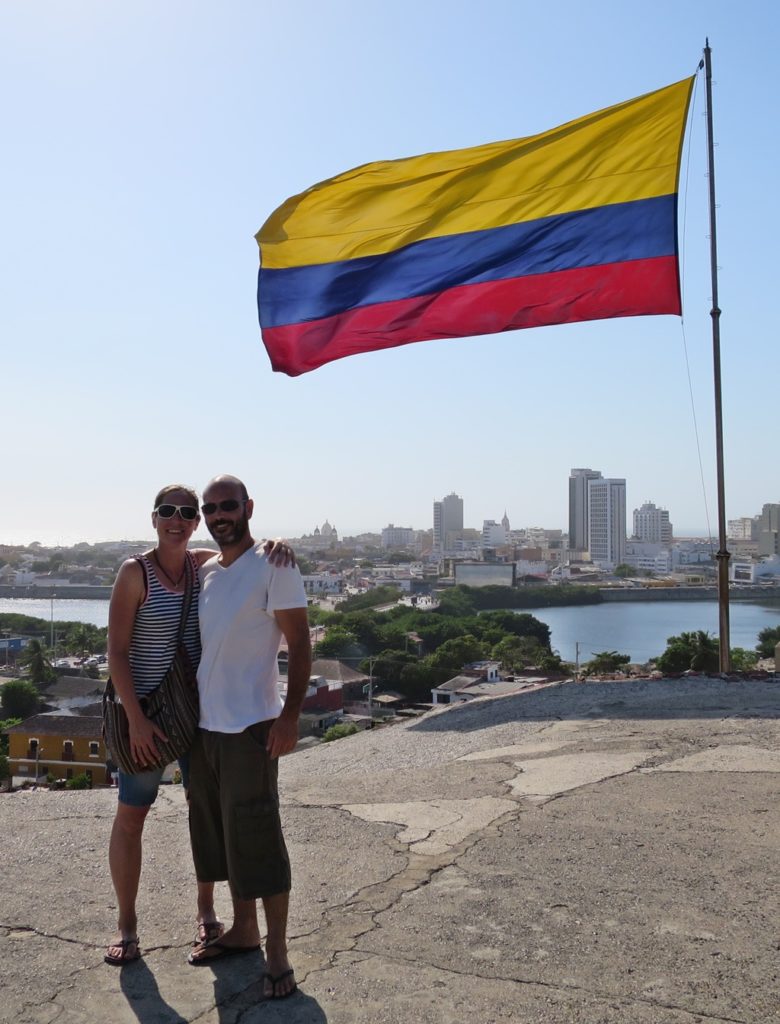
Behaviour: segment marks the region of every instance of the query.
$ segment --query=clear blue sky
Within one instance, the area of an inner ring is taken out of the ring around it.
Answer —
[[[778,7],[764,2],[557,3],[442,0],[295,2],[168,0],[5,0],[0,7],[0,91],[4,97],[0,311],[3,461],[0,542],[57,542],[150,536],[149,511],[157,488],[176,479],[200,487],[219,471],[243,476],[257,500],[256,533],[297,535],[328,519],[344,534],[395,524],[430,527],[432,501],[454,490],[464,497],[467,526],[508,513],[513,526],[566,527],[569,468],[584,465],[627,479],[629,513],[646,498],[668,508],[676,529],[703,528],[706,523],[680,323],[673,317],[616,320],[414,345],[339,361],[294,380],[272,372],[259,336],[255,300],[258,253],[253,234],[279,202],[317,181],[366,161],[528,135],[693,74],[709,34],[714,62],[728,517],[753,514],[780,497],[775,452],[780,361],[776,327],[778,207],[777,76],[767,44],[778,35]],[[691,123],[684,254],[685,325],[712,527],[716,525],[703,79],[699,80]]]

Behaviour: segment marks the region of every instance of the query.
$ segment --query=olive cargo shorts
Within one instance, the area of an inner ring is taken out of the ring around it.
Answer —
[[[269,758],[266,749],[267,735],[274,720],[253,724],[241,733],[229,734],[199,730],[190,755],[190,797],[189,822],[196,876],[201,883],[229,880],[233,896],[239,899],[259,899],[287,892],[291,889],[290,863],[281,827],[278,794],[278,760]]]

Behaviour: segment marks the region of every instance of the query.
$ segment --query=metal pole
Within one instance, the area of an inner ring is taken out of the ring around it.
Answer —
[[[369,658],[369,672],[368,695],[368,715],[373,724],[372,708],[373,688],[373,670],[375,659],[372,655]]]
[[[719,666],[721,672],[728,672],[730,667],[729,583],[728,578],[728,566],[730,555],[727,549],[727,534],[725,502],[720,343],[720,310],[718,300],[718,278],[714,158],[714,139],[712,105],[712,80],[711,51],[707,37],[705,41],[704,56],[706,88],[710,231],[710,246],[712,293],[711,320],[712,324],[717,474],[718,522],[719,549],[716,556],[718,564],[719,624]]]

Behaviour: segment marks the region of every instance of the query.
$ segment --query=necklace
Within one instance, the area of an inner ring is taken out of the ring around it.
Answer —
[[[154,556],[155,564],[174,588],[178,587],[181,583],[184,577],[186,570],[186,554],[185,557],[185,563],[181,573],[176,581],[168,573],[162,565],[155,549],[151,554]]]

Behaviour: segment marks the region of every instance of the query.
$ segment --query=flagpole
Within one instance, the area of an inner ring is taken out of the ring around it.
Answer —
[[[728,672],[730,668],[729,583],[728,576],[728,566],[730,555],[727,549],[723,443],[720,341],[720,310],[718,302],[718,279],[714,159],[714,140],[712,106],[712,79],[711,50],[706,37],[704,53],[706,92],[710,233],[710,244],[712,295],[711,319],[712,323],[717,475],[718,521],[719,549],[716,556],[718,565],[719,627],[719,666],[721,672]]]

